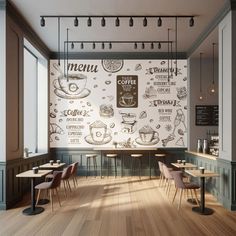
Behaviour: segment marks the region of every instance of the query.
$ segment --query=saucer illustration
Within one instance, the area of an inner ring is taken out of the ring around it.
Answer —
[[[139,137],[135,139],[136,143],[140,144],[138,145],[150,146],[154,145],[158,143],[160,139],[158,137],[149,142],[143,142],[140,137]]]
[[[131,104],[127,104],[122,101],[120,101],[119,104],[124,107],[131,107],[136,105],[136,103],[134,100]]]
[[[57,96],[62,98],[69,99],[81,99],[86,97],[92,92],[89,89],[85,88],[81,93],[77,94],[67,94],[63,91],[59,89],[55,89],[54,92]]]
[[[92,135],[88,135],[85,137],[85,141],[90,144],[97,145],[101,145],[109,143],[112,139],[111,135],[109,134],[107,134],[104,139],[104,140],[100,142],[96,141],[93,140],[91,136]]]

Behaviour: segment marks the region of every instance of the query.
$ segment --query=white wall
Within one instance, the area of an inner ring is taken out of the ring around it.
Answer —
[[[220,54],[219,55],[220,60],[219,63],[219,87],[220,95],[219,100],[220,110],[219,125],[220,143],[220,147],[219,154],[221,159],[231,160],[236,159],[236,157],[233,157],[233,151],[235,144],[233,141],[233,136],[235,136],[235,132],[233,129],[233,112],[235,109],[233,104],[235,103],[233,97],[233,92],[235,88],[233,81],[234,79],[235,73],[232,73],[234,69],[232,68],[233,64],[233,55],[235,55],[235,51],[233,46],[232,37],[233,28],[235,24],[233,21],[233,12],[229,12],[225,18],[222,21],[219,26],[219,50]]]
[[[202,62],[202,90],[205,95],[205,99],[201,102],[198,98],[199,94],[199,79],[200,75],[199,62],[199,58],[190,58],[188,61],[188,69],[189,67],[188,75],[189,79],[188,88],[188,123],[188,127],[192,127],[188,131],[188,149],[192,151],[196,151],[197,145],[197,139],[207,139],[207,130],[213,132],[218,132],[218,126],[195,126],[195,105],[218,105],[218,93],[214,96],[209,95],[208,91],[207,91],[212,81],[212,58],[206,59],[203,55]],[[217,59],[215,59],[215,75],[214,80],[216,85],[218,85],[218,66]]]
[[[5,10],[4,10],[0,8],[0,110],[1,108],[0,123],[0,161],[6,161],[6,68],[6,19]]]

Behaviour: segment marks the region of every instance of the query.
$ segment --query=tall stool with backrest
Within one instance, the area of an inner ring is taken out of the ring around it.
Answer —
[[[200,187],[200,186],[194,183],[187,183],[183,181],[183,175],[182,171],[173,171],[172,174],[175,184],[176,189],[172,202],[173,203],[175,199],[178,189],[180,189],[181,190],[180,195],[178,207],[178,211],[179,210],[181,203],[182,198],[182,194],[183,190],[190,190],[192,196],[192,190],[193,190],[197,204],[199,205],[199,202],[197,196],[196,189],[199,189]]]
[[[109,171],[112,167],[111,162],[112,158],[114,160],[115,168],[115,178],[117,175],[117,156],[119,155],[115,154],[111,154],[107,153],[106,155],[107,161],[107,176],[109,176]]]
[[[97,177],[97,161],[96,159],[97,155],[95,154],[86,154],[87,161],[86,164],[87,169],[86,174],[86,179],[88,175],[88,172],[90,175],[90,159],[93,159],[93,163],[94,171],[96,174]]]
[[[51,181],[49,182],[44,182],[37,185],[35,187],[38,191],[37,199],[36,204],[37,205],[38,203],[41,191],[42,190],[49,190],[51,205],[51,209],[53,212],[53,193],[54,189],[55,189],[59,204],[61,207],[60,199],[58,193],[57,188],[59,188],[61,182],[62,172],[60,171],[54,171],[53,173],[53,177]]]
[[[141,174],[142,164],[142,160],[143,154],[131,154],[131,159],[132,157],[131,164],[131,173],[133,174],[136,170],[136,166],[134,165],[135,161],[137,163],[138,161],[139,167],[139,177],[141,180]]]

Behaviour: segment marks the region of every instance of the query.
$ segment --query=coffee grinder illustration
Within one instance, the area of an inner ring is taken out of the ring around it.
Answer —
[[[130,134],[134,133],[137,129],[137,128],[136,114],[134,113],[121,113],[122,117],[122,119],[121,126],[122,124],[121,132]]]

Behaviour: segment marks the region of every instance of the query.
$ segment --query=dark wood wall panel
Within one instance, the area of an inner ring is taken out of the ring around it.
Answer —
[[[10,18],[7,18],[8,23],[7,26],[7,53],[6,64],[7,66],[6,71],[7,79],[6,83],[7,95],[7,138],[7,160],[10,160],[22,157],[23,153],[23,135],[22,131],[23,125],[23,104],[22,106],[23,98],[22,88],[23,84],[23,71],[22,67],[23,59],[23,36],[17,26],[12,22]]]

